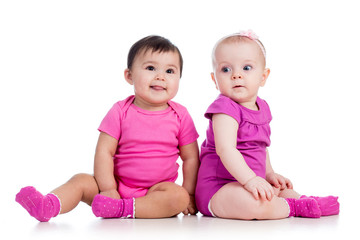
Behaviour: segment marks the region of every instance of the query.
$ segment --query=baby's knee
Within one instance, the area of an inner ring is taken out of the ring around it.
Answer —
[[[183,187],[179,186],[178,186],[174,188],[169,195],[169,201],[168,201],[171,208],[175,210],[174,211],[179,213],[185,210],[189,204],[190,200],[190,197],[188,193]]]
[[[75,187],[86,188],[97,185],[96,181],[93,175],[88,174],[84,173],[80,173],[75,175],[69,180],[69,183],[74,184]]]
[[[68,184],[72,184],[71,185],[72,190],[77,192],[80,193],[80,200],[88,204],[88,205],[92,205],[91,204],[95,195],[99,193],[99,189],[96,181],[93,175],[82,173],[81,173],[74,175],[68,182]]]
[[[77,182],[81,182],[88,181],[94,179],[94,176],[93,176],[89,174],[83,173],[79,173],[75,175],[69,180],[72,181]]]

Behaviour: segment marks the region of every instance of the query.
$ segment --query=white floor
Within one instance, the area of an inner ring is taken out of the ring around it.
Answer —
[[[93,216],[90,208],[86,204],[81,204],[72,212],[53,219],[47,223],[40,223],[29,216],[21,206],[14,202],[11,206],[11,211],[6,212],[5,216],[1,218],[1,235],[6,236],[12,236],[11,239],[99,239],[139,239],[141,238],[152,239],[242,239],[246,237],[250,239],[289,239],[337,239],[342,238],[346,235],[351,234],[352,238],[356,239],[359,226],[352,210],[354,210],[344,206],[357,206],[342,198],[341,214],[338,216],[324,217],[319,219],[292,218],[280,220],[258,221],[249,221],[229,220],[204,217],[200,215],[196,216],[188,216],[180,215],[176,217],[168,219],[100,219]]]

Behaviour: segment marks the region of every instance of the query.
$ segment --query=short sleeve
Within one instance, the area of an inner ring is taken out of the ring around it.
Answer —
[[[103,132],[113,137],[118,140],[120,139],[121,133],[121,122],[120,122],[122,111],[118,103],[115,103],[111,109],[108,112],[102,121],[98,129],[101,132]]]
[[[230,116],[236,120],[239,124],[241,121],[241,111],[239,111],[239,107],[236,102],[235,102],[229,98],[223,95],[219,95],[217,99],[209,106],[204,116],[209,119],[211,119],[213,114],[222,113]]]
[[[262,108],[266,117],[268,120],[269,123],[272,119],[272,115],[268,104],[265,100],[261,99],[259,100],[261,101],[263,106]]]
[[[186,109],[187,108],[184,108],[183,117],[182,115],[180,126],[179,134],[178,138],[179,142],[179,146],[183,146],[194,142],[195,141],[196,141],[199,136],[199,135],[196,130],[194,123],[190,115]]]

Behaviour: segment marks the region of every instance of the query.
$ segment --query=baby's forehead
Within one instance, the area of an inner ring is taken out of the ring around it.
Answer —
[[[253,40],[252,40],[247,37],[242,36],[238,35],[233,35],[235,36],[231,36],[224,39],[219,42],[219,44],[222,43],[236,43],[249,42],[253,42]]]
[[[146,57],[151,57],[161,55],[173,55],[179,58],[180,58],[180,54],[176,51],[168,50],[158,50],[151,48],[145,48],[147,49],[142,49],[142,50],[138,52],[137,56]]]
[[[248,45],[248,46],[261,51],[258,46],[253,40],[243,37],[233,36],[235,37],[230,37],[226,39],[225,39],[217,44],[214,50],[214,53],[220,48],[225,45],[225,46],[233,48],[236,48],[241,46]]]
[[[160,55],[171,55],[176,54],[174,55],[178,56],[178,53],[174,51],[163,51],[157,50],[150,48],[146,48],[148,49],[143,49],[139,51],[135,57],[135,59],[142,58],[142,59],[147,58],[152,58]]]
[[[235,49],[245,47],[249,51],[245,51],[246,53],[250,52],[259,57],[265,61],[265,58],[260,48],[257,43],[250,39],[245,37],[237,36],[233,36],[228,38],[224,39],[218,43],[216,45],[213,50],[212,59],[214,65],[217,61],[217,57],[220,55],[224,56],[224,54],[228,54],[232,55],[235,54],[239,54],[239,52]]]

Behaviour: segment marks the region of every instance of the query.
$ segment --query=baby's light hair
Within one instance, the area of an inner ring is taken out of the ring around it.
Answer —
[[[252,30],[247,30],[249,31],[239,31],[241,32],[231,34],[224,37],[219,40],[218,40],[213,49],[212,54],[212,61],[213,67],[215,64],[215,52],[218,46],[222,43],[227,41],[234,40],[236,41],[241,40],[244,38],[245,38],[249,39],[253,41],[260,47],[261,51],[263,54],[265,62],[266,62],[266,51],[264,46],[257,36]]]

